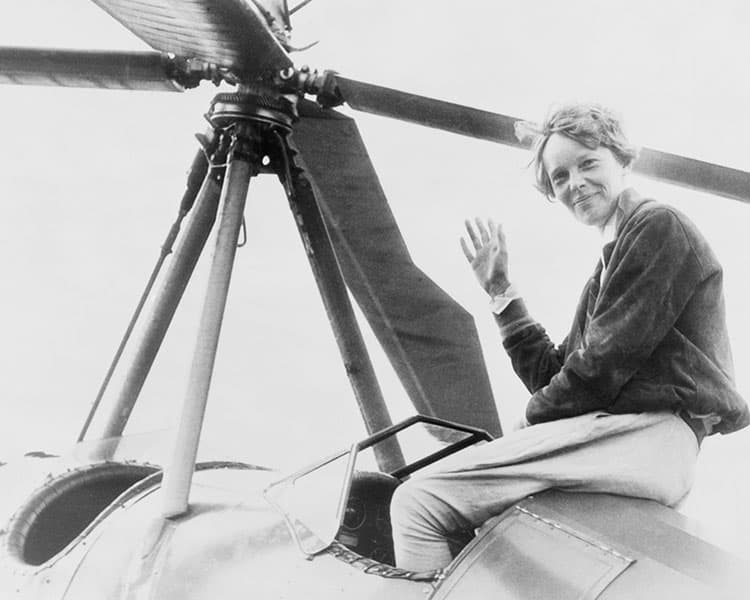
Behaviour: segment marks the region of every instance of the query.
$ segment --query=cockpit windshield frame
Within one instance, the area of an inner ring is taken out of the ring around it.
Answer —
[[[307,556],[312,556],[323,551],[334,541],[342,525],[358,457],[366,450],[380,443],[389,442],[421,425],[433,439],[433,444],[441,444],[437,450],[422,454],[387,474],[399,480],[404,480],[417,471],[472,445],[492,440],[492,436],[484,430],[424,415],[414,415],[401,422],[374,434],[352,445],[349,449],[338,452],[303,468],[273,483],[264,490],[263,497],[280,512],[299,548]],[[329,482],[328,486],[312,485],[313,478],[319,478],[324,469],[330,468],[336,464],[334,481]],[[323,503],[322,507],[314,506],[316,501]],[[324,516],[319,519],[321,509]]]

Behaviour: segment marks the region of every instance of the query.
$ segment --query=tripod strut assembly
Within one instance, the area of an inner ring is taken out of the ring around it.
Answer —
[[[392,424],[342,277],[316,196],[315,184],[306,176],[290,137],[296,115],[296,96],[284,96],[275,90],[245,85],[238,93],[217,95],[207,116],[218,137],[215,156],[226,163],[210,165],[156,301],[113,408],[107,417],[102,437],[116,437],[121,435],[197,261],[204,247],[220,206],[219,225],[189,378],[171,461],[165,470],[163,485],[163,517],[174,517],[185,513],[210,384],[250,178],[262,172],[276,173],[283,184],[353,390],[369,435]],[[405,463],[396,441],[374,450],[380,468],[391,472]]]

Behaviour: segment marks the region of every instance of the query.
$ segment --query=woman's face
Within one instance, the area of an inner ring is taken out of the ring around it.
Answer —
[[[543,151],[542,158],[543,165],[551,183],[554,197],[568,208],[577,220],[584,224],[603,228],[617,207],[617,198],[626,186],[625,176],[630,169],[623,166],[608,148],[600,146],[593,150],[562,134],[556,133],[551,135]]]

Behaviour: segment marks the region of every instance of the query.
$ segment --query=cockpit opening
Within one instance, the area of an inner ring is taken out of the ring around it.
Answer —
[[[353,477],[342,524],[336,539],[348,548],[364,556],[392,566],[395,564],[390,516],[390,504],[393,493],[400,482],[396,477],[379,472],[357,471]]]
[[[107,462],[94,464],[72,470],[46,481],[15,514],[8,525],[6,548],[11,557],[27,565],[41,565],[54,557],[74,540],[119,496],[134,484],[157,471],[155,466]]]

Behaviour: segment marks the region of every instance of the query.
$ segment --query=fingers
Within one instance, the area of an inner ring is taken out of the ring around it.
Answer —
[[[469,263],[472,263],[474,259],[474,256],[470,250],[468,244],[465,239],[461,236],[460,241],[462,250]]]
[[[486,222],[476,216],[473,223],[468,218],[464,222],[467,234],[473,248],[473,252],[466,239],[461,237],[461,246],[464,254],[470,263],[474,261],[477,253],[485,247],[492,245],[491,250],[494,252],[505,246],[505,240],[501,225],[496,224],[492,219],[487,219]]]
[[[470,221],[467,219],[465,222],[465,227],[471,241],[474,247],[474,249],[478,251],[481,248],[482,244],[473,227]]]
[[[475,218],[475,222],[480,234],[482,243],[486,244],[490,241],[490,236],[486,226],[485,226],[484,222],[479,219],[480,218]]]
[[[503,245],[505,241],[504,231],[503,233],[502,225],[496,224],[492,219],[488,219],[489,230],[489,234],[492,239],[495,239]]]

